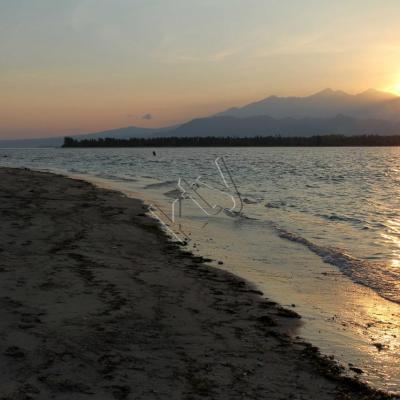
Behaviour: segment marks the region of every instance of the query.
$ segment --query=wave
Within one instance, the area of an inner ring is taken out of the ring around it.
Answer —
[[[137,179],[129,177],[123,177],[119,176],[121,177],[116,177],[116,179],[120,180],[118,181],[131,182],[137,182]]]
[[[70,171],[68,172],[83,174],[86,172],[75,168],[71,168],[67,170]],[[48,169],[49,171],[51,170],[49,169]]]
[[[104,173],[100,173],[95,175],[96,176],[101,178],[115,180],[125,182],[135,182],[138,180],[136,179],[125,176],[121,176],[110,174]]]
[[[172,185],[177,185],[178,181],[176,180],[172,180],[168,181],[164,181],[159,183],[149,184],[143,187],[146,189],[155,189],[165,187],[174,186]]]
[[[179,198],[179,197],[182,193],[183,192],[179,189],[173,189],[167,192],[163,193],[163,195],[169,198],[175,199]]]
[[[250,205],[253,204],[257,204],[261,202],[261,200],[259,199],[257,199],[249,197],[245,197],[244,199],[243,197],[243,203]]]
[[[314,253],[321,257],[323,261],[339,268],[342,273],[349,277],[355,282],[370,288],[376,292],[382,297],[393,302],[400,304],[400,286],[399,288],[400,274],[392,270],[389,264],[384,262],[376,262],[364,260],[354,257],[339,249],[328,247],[318,245],[294,233],[285,230],[281,228],[275,227],[280,237],[301,244],[305,246]]]
[[[278,208],[285,207],[287,205],[285,201],[279,200],[275,201],[272,201],[265,204],[265,207],[268,208]]]
[[[344,215],[332,214],[328,215],[324,214],[319,214],[318,216],[330,221],[338,221],[354,223],[359,224],[366,222],[357,218]]]

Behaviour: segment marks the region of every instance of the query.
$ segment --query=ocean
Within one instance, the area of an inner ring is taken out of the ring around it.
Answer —
[[[343,365],[349,375],[354,375],[353,367],[362,368],[361,379],[380,389],[400,394],[400,148],[378,148],[336,148],[181,148],[61,149],[0,149],[0,166],[24,167],[55,172],[89,180],[101,186],[120,190],[132,197],[139,197],[153,207],[148,211],[163,222],[164,227],[175,239],[184,241],[189,250],[215,260],[211,263],[250,280],[270,298],[302,315],[302,323],[295,333],[320,348],[323,354],[332,355]]]

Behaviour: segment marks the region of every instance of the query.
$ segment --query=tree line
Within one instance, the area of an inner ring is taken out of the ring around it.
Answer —
[[[286,147],[303,146],[400,146],[400,135],[385,136],[375,135],[345,136],[343,135],[318,135],[309,137],[292,137],[270,136],[242,137],[217,137],[213,136],[205,137],[169,137],[147,138],[132,138],[126,139],[108,138],[76,139],[69,137],[65,137],[63,147],[67,148],[94,147],[202,147],[241,147],[245,146],[258,147],[277,147],[288,146]]]

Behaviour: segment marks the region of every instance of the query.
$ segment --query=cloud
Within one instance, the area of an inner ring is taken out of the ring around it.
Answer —
[[[126,114],[126,117],[131,118],[147,120],[151,120],[155,118],[154,117],[153,114],[149,113],[147,113],[141,116],[136,114]]]

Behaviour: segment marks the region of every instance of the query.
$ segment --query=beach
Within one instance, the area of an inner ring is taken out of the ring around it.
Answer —
[[[335,361],[321,356],[317,349],[296,337],[296,328],[302,323],[299,315],[268,300],[268,294],[259,292],[252,285],[229,273],[207,265],[207,260],[193,255],[169,240],[155,221],[146,215],[147,206],[118,192],[97,188],[91,184],[59,175],[22,169],[0,168],[0,212],[1,218],[0,241],[0,327],[0,399],[201,399],[361,399],[390,398],[352,379],[342,377],[340,368]]]

